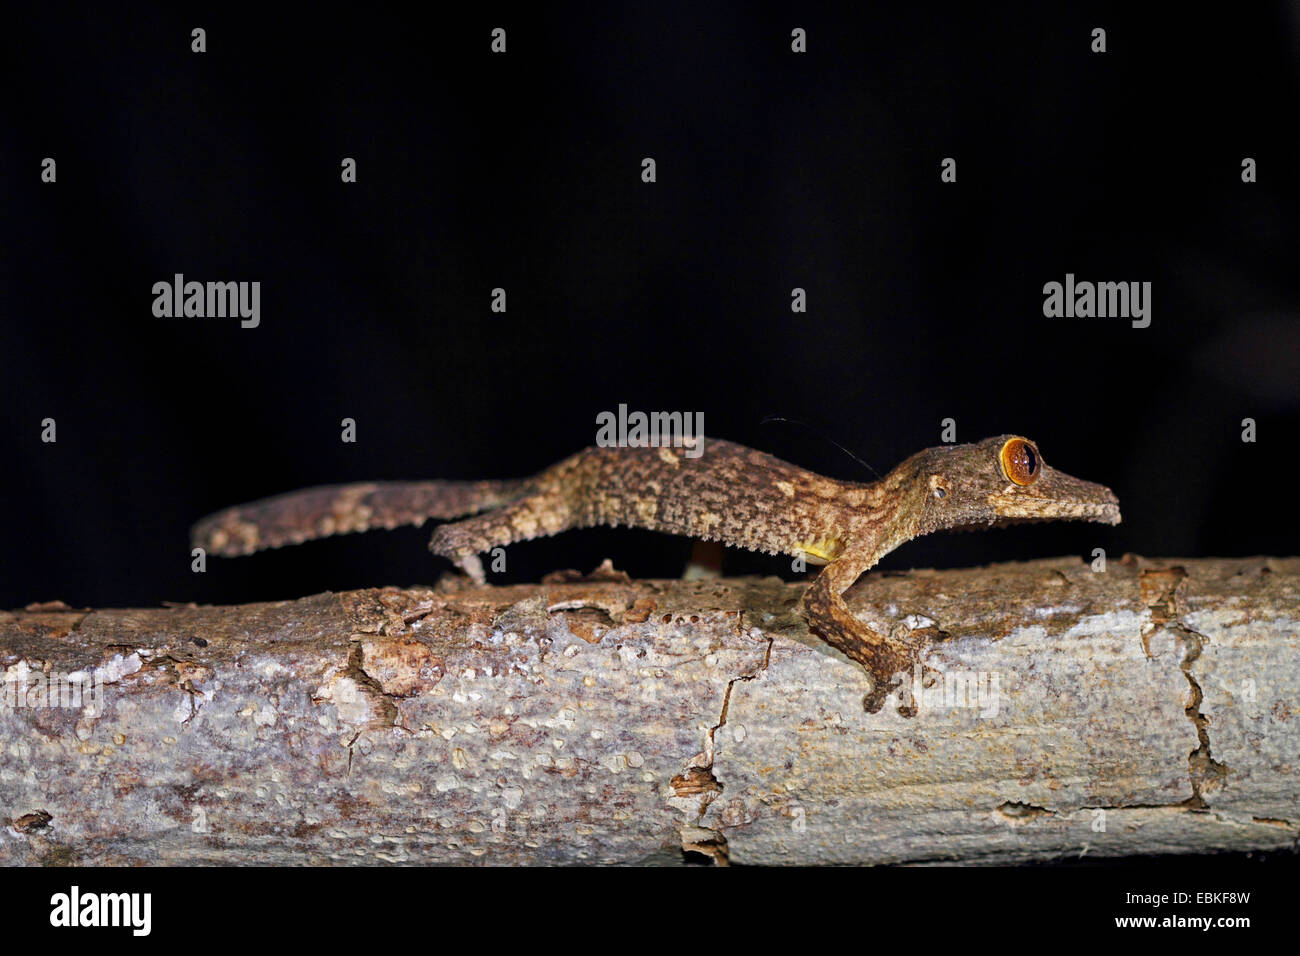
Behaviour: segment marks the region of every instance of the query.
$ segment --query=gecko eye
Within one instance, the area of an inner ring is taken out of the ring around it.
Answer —
[[[1041,462],[1036,448],[1027,440],[1020,438],[1011,438],[1003,445],[999,456],[1002,469],[1006,477],[1015,484],[1025,486],[1032,484],[1039,476]]]

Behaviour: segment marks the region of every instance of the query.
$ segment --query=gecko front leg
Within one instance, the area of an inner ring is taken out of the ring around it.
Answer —
[[[854,615],[843,600],[843,595],[878,559],[874,549],[848,550],[826,566],[804,593],[801,603],[801,609],[810,629],[818,636],[866,669],[870,679],[870,688],[862,703],[867,712],[876,714],[882,707],[889,694],[898,685],[898,675],[911,670],[922,648],[879,633]],[[899,706],[899,713],[906,717],[915,716],[916,708],[910,701]]]

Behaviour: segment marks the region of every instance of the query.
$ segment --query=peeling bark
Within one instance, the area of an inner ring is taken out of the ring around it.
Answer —
[[[924,670],[907,676],[883,711],[864,713],[865,673],[807,632],[795,609],[802,588],[770,578],[634,582],[606,568],[587,578],[559,574],[536,586],[476,587],[450,580],[433,589],[371,589],[261,605],[84,611],[53,604],[0,614],[0,659],[7,693],[0,711],[0,863],[632,863],[701,854],[720,863],[1008,862],[1056,858],[1294,847],[1300,837],[1300,559],[1125,559],[1099,574],[1072,558],[949,571],[870,574],[847,595],[854,612],[873,625],[925,637]]]

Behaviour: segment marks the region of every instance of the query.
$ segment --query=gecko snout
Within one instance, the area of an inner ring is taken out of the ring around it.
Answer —
[[[989,497],[989,503],[997,517],[1006,521],[1061,520],[1085,520],[1114,525],[1121,523],[1121,515],[1117,496],[1108,488],[1102,485],[1082,480],[1042,465],[1040,478],[1031,486],[1023,487],[1012,484]]]

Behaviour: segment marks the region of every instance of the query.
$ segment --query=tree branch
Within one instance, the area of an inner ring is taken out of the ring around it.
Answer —
[[[866,576],[848,597],[861,618],[928,645],[924,666],[878,714],[864,713],[865,672],[808,634],[795,609],[801,586],[768,579],[633,582],[607,568],[586,579],[560,575],[538,585],[478,588],[448,580],[434,589],[373,589],[247,606],[79,611],[53,604],[0,614],[0,662],[7,670],[0,712],[0,863],[522,863],[681,860],[683,849],[742,863],[871,863],[944,860],[995,861],[1292,847],[1300,836],[1300,637],[1300,559],[1125,559],[1097,574],[1075,559]]]

